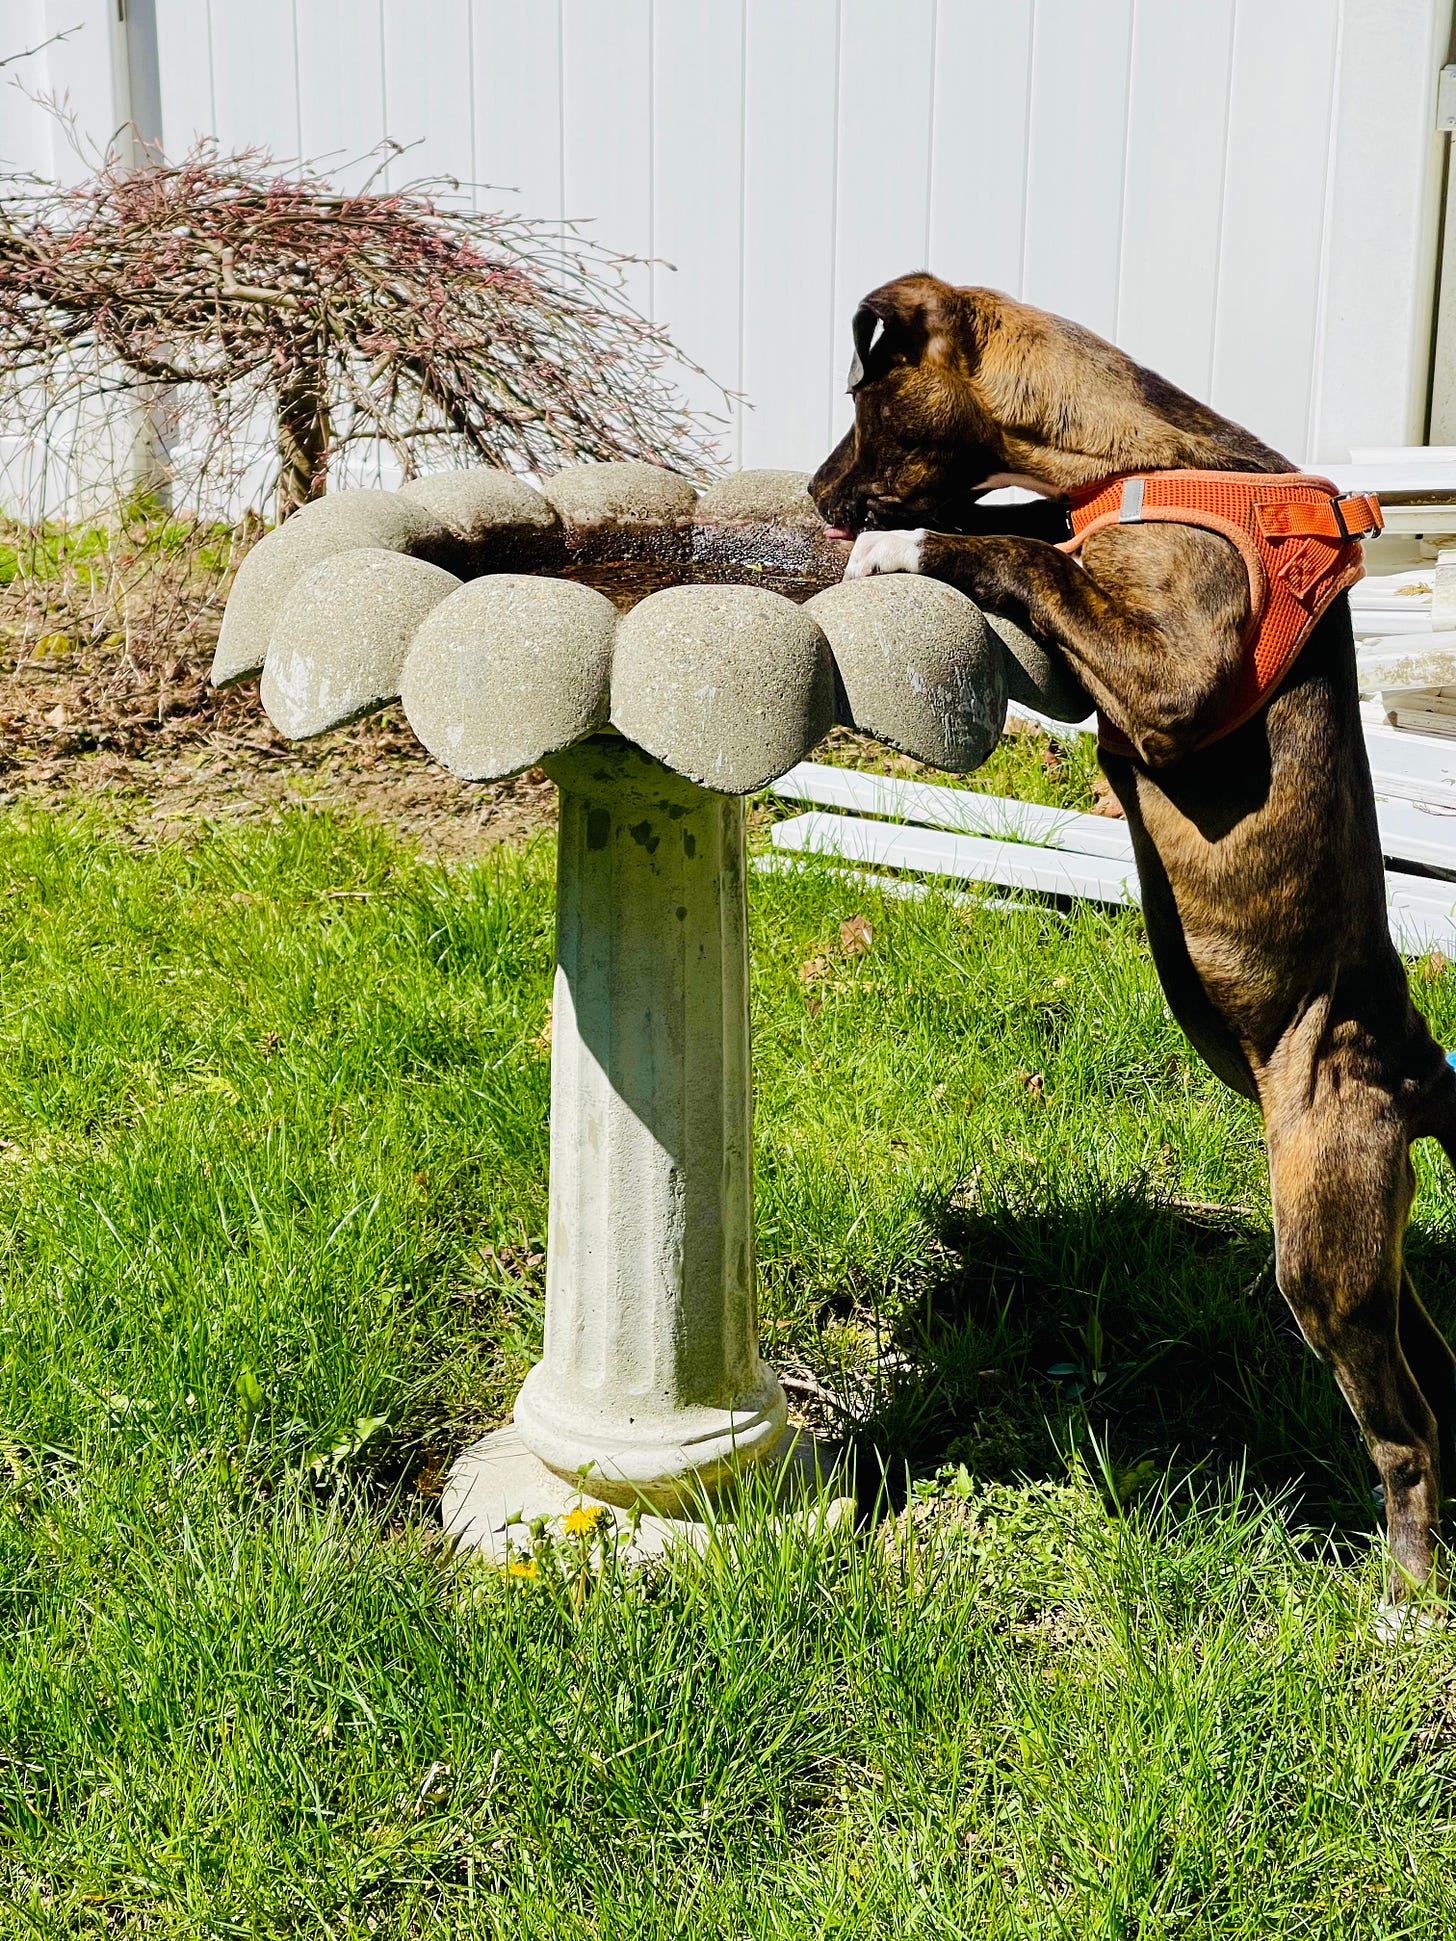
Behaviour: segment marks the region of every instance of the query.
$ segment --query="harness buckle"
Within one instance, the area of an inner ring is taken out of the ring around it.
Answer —
[[[1383,529],[1383,521],[1376,505],[1374,521],[1369,520],[1368,514],[1373,502],[1369,494],[1352,494],[1331,499],[1330,505],[1338,526],[1340,536],[1344,541],[1356,540],[1365,535],[1377,534]],[[1344,507],[1358,499],[1367,509],[1367,521],[1356,530],[1352,530],[1345,516]]]

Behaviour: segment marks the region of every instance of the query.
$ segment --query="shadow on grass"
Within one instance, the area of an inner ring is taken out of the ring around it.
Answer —
[[[883,1461],[891,1496],[903,1497],[909,1477],[950,1463],[987,1482],[1058,1473],[1071,1449],[1095,1442],[1104,1454],[1112,1491],[1126,1504],[1170,1477],[1243,1471],[1258,1490],[1288,1495],[1301,1522],[1340,1538],[1361,1536],[1374,1526],[1373,1474],[1351,1417],[1328,1372],[1307,1348],[1274,1283],[1268,1222],[1255,1214],[1128,1193],[1034,1209],[982,1202],[931,1209],[934,1242],[902,1284],[902,1299],[887,1313],[876,1374],[862,1391],[847,1437],[873,1472]],[[1456,1338],[1456,1236],[1411,1230],[1406,1258],[1436,1320]]]

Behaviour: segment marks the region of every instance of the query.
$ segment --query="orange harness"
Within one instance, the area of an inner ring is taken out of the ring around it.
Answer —
[[[1320,617],[1336,597],[1364,576],[1360,537],[1381,532],[1384,521],[1375,495],[1341,496],[1329,479],[1296,473],[1252,474],[1191,470],[1174,470],[1118,475],[1071,494],[1072,538],[1059,548],[1074,555],[1092,533],[1112,524],[1157,521],[1190,524],[1215,532],[1239,548],[1250,578],[1250,614],[1245,636],[1245,661],[1225,719],[1199,746],[1205,746],[1246,722],[1278,688]],[[1104,716],[1098,715],[1101,745],[1120,753],[1133,754],[1132,744]]]

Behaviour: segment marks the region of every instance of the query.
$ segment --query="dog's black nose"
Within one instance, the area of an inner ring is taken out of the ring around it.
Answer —
[[[856,502],[859,496],[853,485],[856,468],[853,431],[851,429],[814,473],[808,485],[810,495],[821,516],[831,525],[853,525],[859,508]]]
[[[863,527],[865,515],[864,505],[859,495],[836,488],[833,483],[824,481],[817,474],[808,489],[831,537],[851,537]]]

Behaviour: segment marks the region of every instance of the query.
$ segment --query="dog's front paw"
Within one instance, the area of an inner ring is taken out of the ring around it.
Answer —
[[[862,532],[856,540],[842,575],[845,580],[893,572],[919,572],[926,528],[910,530]]]

